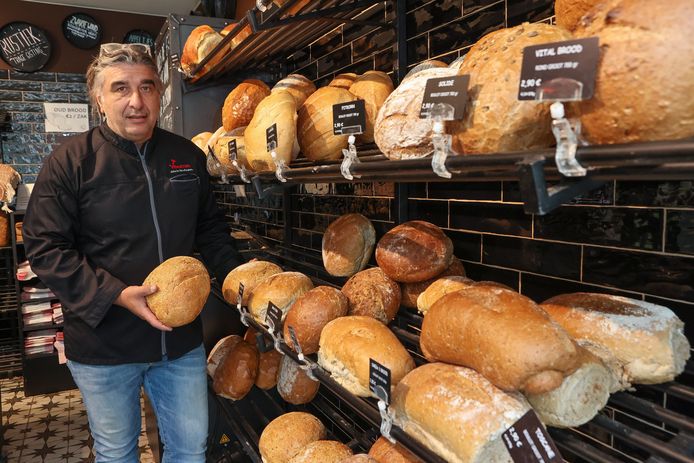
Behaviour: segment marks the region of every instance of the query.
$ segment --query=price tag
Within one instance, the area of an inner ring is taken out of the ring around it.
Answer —
[[[357,100],[345,103],[340,103],[333,105],[333,131],[334,135],[358,134],[362,134],[366,126],[366,113],[364,100]]]
[[[301,347],[298,340],[293,326],[288,326],[288,330],[294,351],[298,353],[302,353]]]
[[[557,448],[544,427],[533,410],[530,410],[522,417],[502,434],[503,441],[514,463],[561,463],[564,461]]]
[[[277,128],[275,123],[266,129],[266,137],[267,151],[270,152],[276,149],[278,141],[277,136]]]
[[[382,400],[388,404],[390,403],[391,385],[391,373],[389,369],[372,359],[369,359],[369,389],[381,400]]]
[[[236,139],[233,139],[228,142],[228,148],[229,158],[232,162],[233,161],[237,160],[238,154]]]
[[[594,92],[595,80],[599,58],[599,41],[598,36],[582,39],[551,43],[526,47],[523,52],[523,60],[519,85],[518,100],[527,100],[549,101],[554,100],[572,101],[592,98]]]
[[[275,333],[279,333],[281,325],[282,316],[282,312],[273,302],[268,302],[268,306],[266,314],[266,321],[268,325]]]
[[[470,77],[469,75],[454,76],[428,79],[427,81],[420,111],[420,118],[431,118],[430,112],[437,103],[446,104],[453,108],[453,119],[463,119],[467,100],[467,93]]]
[[[244,287],[243,283],[239,283],[239,287],[238,291],[237,302],[238,307],[241,307],[242,305],[243,296],[244,292]]]

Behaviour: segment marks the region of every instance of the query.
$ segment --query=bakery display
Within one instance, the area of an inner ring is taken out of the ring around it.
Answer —
[[[472,286],[440,298],[426,313],[423,320],[420,339],[420,346],[423,354],[431,362],[439,361],[469,367],[479,372],[497,387],[506,391],[521,391],[532,394],[550,391],[560,386],[565,377],[574,372],[578,368],[579,358],[577,348],[567,333],[559,326],[536,304],[528,298],[510,290],[488,286]]]
[[[168,259],[152,270],[143,282],[143,286],[157,286],[157,291],[145,297],[147,304],[159,321],[168,326],[173,327],[183,326],[195,320],[202,310],[210,292],[210,278],[207,270],[200,260],[187,256],[177,256]]]
[[[391,78],[385,73],[381,71],[368,71],[356,78],[353,83],[349,88],[350,93],[354,95],[356,98],[364,100],[366,112],[366,126],[361,135],[357,136],[357,140],[362,143],[374,143],[374,125],[380,109],[383,105],[390,94],[393,92],[394,88]]]
[[[250,313],[255,319],[261,323],[265,323],[269,301],[275,304],[283,313],[283,320],[290,307],[299,297],[313,288],[313,284],[310,278],[299,272],[280,272],[272,275],[266,278],[261,282],[252,290],[248,300],[248,308]],[[277,330],[281,327],[275,327]]]
[[[581,18],[596,5],[604,0],[555,0],[554,6],[555,10],[556,25],[562,27],[567,30],[573,32],[578,25]]]
[[[348,316],[335,319],[325,326],[320,336],[320,348],[318,352],[318,364],[331,374],[332,378],[352,393],[362,397],[376,397],[369,389],[369,359],[373,359],[391,371],[391,383],[394,387],[408,372],[414,368],[414,362],[411,356],[393,333],[384,325],[371,317],[359,316]]]
[[[454,256],[452,258],[451,264],[441,273],[432,278],[420,282],[410,283],[403,283],[399,286],[401,287],[402,299],[401,304],[408,308],[417,308],[417,301],[419,296],[431,285],[438,280],[450,276],[465,277],[466,273],[462,262]]]
[[[282,268],[272,262],[262,261],[251,261],[237,267],[227,274],[223,283],[222,288],[224,299],[229,303],[233,305],[237,303],[239,286],[240,283],[244,285],[244,292],[242,304],[247,305],[250,294],[256,286],[269,276],[282,272]]]
[[[222,120],[223,126],[226,131],[230,131],[236,128],[247,126],[250,122],[259,103],[270,94],[270,88],[262,81],[255,79],[249,79],[243,81],[230,92],[225,99],[222,110]]]
[[[422,461],[408,450],[398,443],[394,444],[384,437],[379,437],[371,447],[368,454],[372,458],[379,463],[422,463]]]
[[[395,388],[391,405],[395,424],[417,439],[446,461],[452,463],[483,463],[498,462],[511,463],[511,458],[500,435],[531,408],[521,394],[502,392],[481,375],[471,369],[440,363],[432,363],[418,367],[408,374]]]
[[[382,269],[375,267],[360,272],[351,277],[342,288],[342,292],[347,298],[349,302],[349,315],[369,316],[385,324],[393,320],[400,306],[401,295],[399,285],[385,274]]]
[[[343,215],[331,222],[323,234],[322,243],[322,257],[323,263],[329,274],[336,276],[351,276],[365,268],[371,257],[375,243],[375,230],[370,220],[361,214],[353,213]]]
[[[441,273],[450,265],[453,254],[453,245],[451,241],[440,228],[433,224],[419,220],[404,223],[395,227],[386,233],[379,241],[376,247],[375,257],[380,268],[392,279],[399,282],[420,282],[432,278]]]
[[[258,445],[260,453],[264,463],[287,463],[307,445],[315,441],[325,439],[327,432],[325,427],[318,418],[308,413],[302,412],[291,412],[280,416],[269,423],[262,432]],[[290,428],[292,432],[287,432]]]
[[[275,93],[283,90],[289,93],[295,101],[296,108],[300,108],[311,94],[316,91],[316,88],[312,81],[304,76],[299,74],[291,74],[277,82],[270,92]]]
[[[299,109],[298,113],[297,134],[302,154],[309,160],[316,161],[336,160],[343,158],[342,150],[348,147],[348,135],[333,135],[333,105],[355,100],[355,96],[345,89],[334,87],[323,87],[311,94]]]
[[[237,342],[227,353],[216,369],[214,376],[213,386],[215,393],[225,398],[233,400],[240,400],[247,394],[254,385],[258,372],[259,354],[257,349],[254,345],[242,340]]]
[[[311,379],[301,367],[291,357],[284,355],[281,360],[277,381],[277,390],[284,401],[296,405],[305,404],[311,401],[317,394],[320,384],[318,381]]]
[[[218,341],[210,352],[207,359],[207,372],[210,377],[214,378],[214,373],[229,351],[239,342],[244,339],[237,335],[231,335],[225,337]]]
[[[320,335],[324,326],[334,319],[347,315],[349,310],[349,302],[347,298],[340,290],[326,286],[318,286],[301,295],[288,310],[284,324],[283,337],[288,347],[295,350],[294,343],[289,331],[289,327],[293,328],[297,340],[304,354],[312,354],[318,352]]]
[[[302,449],[288,463],[339,463],[353,454],[350,448],[338,441],[320,440],[310,443]]]
[[[552,297],[540,306],[577,341],[586,341],[607,351],[615,358],[624,369],[625,379],[628,383],[647,384],[655,384],[672,380],[683,371],[686,363],[690,356],[690,345],[683,332],[684,324],[670,309],[656,304],[624,297],[591,293],[572,293]],[[600,351],[592,350],[599,356]]]

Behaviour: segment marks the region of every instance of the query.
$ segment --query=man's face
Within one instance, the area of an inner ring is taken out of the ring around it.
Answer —
[[[142,144],[151,137],[159,114],[160,104],[160,95],[155,84],[157,77],[151,68],[143,64],[118,64],[107,68],[102,71],[103,81],[98,99],[101,111],[105,113],[108,126],[120,136],[137,144]]]

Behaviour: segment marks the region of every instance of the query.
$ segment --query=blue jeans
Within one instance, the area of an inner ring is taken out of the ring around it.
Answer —
[[[138,440],[141,430],[141,415],[140,392],[143,385],[156,414],[160,435],[165,449],[162,463],[204,463],[208,428],[208,413],[206,367],[206,359],[204,349],[202,345],[177,359],[156,362],[115,365],[89,365],[68,360],[68,366],[81,393],[86,407],[96,455],[96,462],[135,463],[139,462],[138,449]]]

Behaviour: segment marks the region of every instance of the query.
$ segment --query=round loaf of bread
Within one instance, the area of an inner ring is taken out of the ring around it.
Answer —
[[[443,296],[427,312],[422,323],[420,346],[423,354],[430,361],[439,361],[468,367],[477,371],[502,390],[536,394],[553,390],[560,386],[564,378],[576,370],[580,361],[576,346],[567,333],[559,326],[536,304],[528,298],[510,290],[488,286],[472,286]]]
[[[451,263],[453,255],[453,245],[451,241],[439,227],[428,222],[417,220],[406,222],[397,226],[386,233],[377,244],[375,257],[380,268],[393,280],[407,283],[424,281],[432,278],[443,272]]]
[[[394,319],[400,307],[401,295],[399,285],[385,274],[382,269],[375,267],[360,272],[351,277],[342,288],[342,292],[347,298],[349,302],[349,314],[367,316],[374,318],[382,323],[387,324]]]
[[[422,461],[400,444],[394,444],[384,437],[379,437],[372,446],[369,451],[369,456],[379,463],[422,463]]]
[[[555,0],[555,10],[556,24],[572,32],[575,30],[581,18],[592,8],[603,0]]]
[[[283,357],[279,352],[273,349],[266,352],[259,353],[259,364],[258,373],[254,384],[259,388],[264,390],[268,390],[272,388],[277,384],[279,371],[280,367],[280,363]]]
[[[291,412],[280,416],[269,423],[262,432],[258,445],[261,456],[264,463],[287,463],[307,445],[311,443],[325,438],[327,433],[326,429],[319,419],[309,413],[301,412]]]
[[[255,346],[242,340],[236,343],[230,350],[219,365],[215,371],[213,384],[214,392],[225,398],[233,400],[240,400],[249,392],[255,382],[258,371],[259,354]]]
[[[238,300],[238,292],[240,283],[244,285],[244,291],[242,305],[247,305],[251,293],[257,285],[270,276],[282,272],[282,268],[272,262],[262,261],[251,261],[237,267],[227,274],[223,283],[222,290],[224,299],[229,303],[233,305],[237,304]]]
[[[242,338],[237,335],[231,335],[225,337],[218,341],[210,352],[207,359],[207,372],[210,377],[214,379],[214,374],[218,366],[223,360],[228,353]]]
[[[366,112],[366,126],[362,134],[357,137],[358,141],[362,143],[374,143],[374,125],[380,109],[394,89],[392,81],[388,75],[381,71],[367,71],[362,75],[355,79],[353,84],[349,88],[350,93],[360,99],[364,100]]]
[[[394,423],[421,442],[446,461],[452,463],[508,463],[512,462],[501,435],[531,408],[521,394],[502,392],[481,375],[471,369],[440,363],[433,363],[420,366],[408,374],[395,389],[390,410],[393,414]]]
[[[173,327],[183,326],[195,320],[202,310],[210,292],[210,278],[207,270],[200,260],[187,256],[177,256],[168,259],[155,268],[144,280],[143,286],[156,285],[158,289],[155,293],[146,296],[147,304],[159,321],[168,326]]]
[[[447,294],[461,290],[473,286],[488,286],[506,289],[512,291],[513,289],[503,284],[491,281],[486,281],[476,282],[464,277],[454,275],[440,278],[435,281],[417,298],[417,307],[419,312],[425,314],[434,303]]]
[[[226,131],[230,131],[236,128],[246,126],[250,123],[256,108],[261,101],[270,94],[270,88],[263,82],[256,79],[249,79],[242,82],[231,91],[227,96],[224,102],[222,112],[222,118],[223,126]]]
[[[518,81],[521,69],[524,47],[534,45],[571,39],[571,35],[562,28],[541,23],[525,23],[516,27],[498,30],[486,35],[475,44],[466,55],[457,74],[470,74],[468,102],[465,119],[450,123],[452,135],[452,148],[459,153],[494,153],[550,147],[554,142],[549,111],[549,104],[518,100]]]
[[[449,276],[460,276],[465,277],[466,273],[462,262],[454,256],[453,256],[451,264],[440,274],[434,277],[424,281],[415,283],[402,283],[401,286],[402,299],[401,304],[408,308],[417,308],[417,299],[429,286],[439,279]]]
[[[429,59],[431,60],[426,60],[418,64],[408,71],[408,72],[403,80],[403,82],[408,79],[412,77],[422,71],[433,68],[444,68],[449,67],[445,62],[438,60]]]
[[[314,161],[335,160],[343,158],[342,150],[348,147],[347,135],[333,135],[333,105],[352,101],[356,98],[347,90],[335,87],[322,87],[309,96],[299,110],[297,130],[299,143],[301,151],[306,158]]]
[[[283,313],[283,321],[287,312],[296,299],[313,288],[313,284],[310,278],[299,272],[282,272],[270,276],[257,285],[252,291],[249,297],[248,304],[249,311],[254,318],[261,323],[265,323],[268,304],[270,302],[274,303]],[[281,327],[274,327],[278,329]]]
[[[277,390],[281,397],[287,402],[296,405],[306,404],[312,400],[316,395],[320,386],[320,382],[311,379],[291,357],[284,355],[281,360],[277,383]]]
[[[667,2],[667,8],[662,4],[645,0],[610,0],[599,4],[585,16],[576,29],[576,38],[599,36],[601,54],[594,97],[579,104],[583,134],[588,141],[598,144],[624,143],[685,138],[694,136],[694,99],[689,97],[694,94],[694,43],[688,39],[694,26],[694,2],[687,0],[675,0]]]
[[[318,286],[300,296],[289,309],[285,318],[283,336],[288,347],[295,350],[293,340],[289,332],[289,327],[292,327],[303,354],[312,354],[318,352],[320,335],[324,326],[333,319],[347,315],[349,310],[349,302],[347,298],[340,290],[327,286]]]
[[[211,136],[212,136],[212,132],[202,132],[192,137],[191,141],[203,151],[207,154],[207,143]]]
[[[683,371],[690,354],[690,345],[683,331],[684,324],[671,310],[666,307],[635,299],[604,294],[582,293],[574,293],[552,297],[540,306],[577,341],[587,341],[608,351],[623,365],[627,382],[639,384],[654,384],[671,381]]]
[[[390,329],[371,317],[359,316],[348,316],[335,319],[326,325],[321,334],[318,356],[318,362],[326,371],[330,372],[333,379],[354,394],[363,397],[376,397],[369,389],[369,359],[373,359],[391,371],[391,383],[394,387],[408,372],[414,368],[414,362],[411,356]]]
[[[342,73],[336,75],[328,85],[328,86],[342,88],[348,90],[354,82],[358,75],[354,73]]]
[[[294,457],[290,461],[290,463],[339,463],[346,458],[353,454],[350,448],[338,441],[320,440],[310,443],[305,447]]]
[[[232,135],[229,133],[218,137],[213,148],[215,155],[225,170],[227,175],[238,173],[238,169],[233,164],[229,148],[232,141],[236,144],[236,156],[237,164],[248,169],[250,167],[247,162],[245,150],[245,141],[243,135],[243,131],[242,131],[236,135]]]
[[[180,66],[186,76],[193,77],[191,81],[194,82],[211,70],[221,59],[222,53],[219,53],[207,62],[199,72],[194,76],[192,76],[192,71],[222,40],[223,36],[207,25],[202,25],[193,29],[186,40],[180,59]]]
[[[300,108],[309,96],[316,91],[316,88],[312,81],[304,76],[299,74],[291,74],[282,79],[272,88],[271,92],[275,93],[283,90],[288,92],[294,99],[296,108]]]
[[[328,225],[323,236],[322,243],[322,255],[323,263],[329,274],[336,276],[351,276],[365,268],[371,257],[375,243],[375,230],[370,220],[361,214],[353,213],[340,216]]]
[[[419,118],[420,111],[427,80],[431,78],[448,77],[456,74],[456,70],[445,67],[432,67],[420,71],[403,81],[388,97],[379,111],[375,122],[374,135],[375,141],[378,147],[384,155],[393,160],[408,159],[425,157],[433,152],[432,131],[432,123]]]
[[[346,458],[340,461],[340,463],[383,463],[376,460],[365,454],[357,454]]]
[[[277,137],[277,145],[275,152],[278,160],[282,160],[288,165],[295,159],[299,151],[298,141],[296,135],[297,108],[294,98],[287,91],[276,91],[262,100],[258,105],[250,122],[244,132],[247,161],[252,170],[260,172],[267,171],[275,171],[276,165],[267,146],[267,131],[272,125],[276,125]]]

